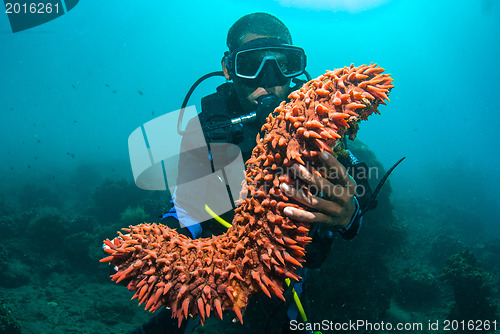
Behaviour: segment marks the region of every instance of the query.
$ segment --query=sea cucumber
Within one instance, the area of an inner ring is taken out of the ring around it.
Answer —
[[[357,66],[353,65],[328,72],[306,83],[298,90],[290,93],[288,102],[282,102],[267,118],[267,122],[262,127],[263,137],[257,136],[257,143],[247,164],[245,175],[248,186],[248,195],[236,210],[232,226],[226,233],[214,237],[193,240],[161,224],[142,224],[122,229],[128,234],[118,233],[120,237],[105,240],[107,256],[100,262],[110,262],[119,269],[111,278],[115,282],[126,281],[128,289],[136,292],[133,297],[146,304],[145,308],[153,312],[164,306],[171,308],[180,325],[184,318],[198,315],[203,323],[214,311],[221,319],[225,310],[233,310],[243,324],[242,310],[246,307],[250,295],[262,292],[269,296],[274,295],[283,300],[283,283],[285,278],[299,279],[294,270],[304,262],[305,247],[311,239],[308,235],[309,224],[290,219],[283,212],[284,207],[291,206],[306,209],[283,194],[279,187],[282,182],[292,187],[305,188],[304,184],[287,168],[297,163],[304,165],[312,172],[325,176],[318,154],[323,151],[333,152],[344,135],[355,138],[359,121],[378,111],[379,104],[384,104],[392,87],[392,78],[375,64]]]

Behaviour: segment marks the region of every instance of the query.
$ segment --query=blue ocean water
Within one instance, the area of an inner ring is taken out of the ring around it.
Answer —
[[[395,79],[388,105],[380,107],[381,115],[375,115],[361,125],[358,138],[367,144],[387,169],[403,155],[406,159],[390,178],[394,205],[413,224],[420,224],[422,229],[438,224],[474,229],[485,239],[500,237],[500,201],[496,193],[500,183],[500,158],[498,147],[500,120],[498,109],[500,60],[500,2],[496,0],[466,1],[412,1],[398,0],[349,2],[319,1],[312,6],[308,1],[214,1],[164,2],[100,1],[80,1],[76,7],[58,19],[22,32],[12,34],[6,14],[0,12],[0,173],[0,193],[9,194],[24,184],[63,185],[74,182],[75,171],[83,166],[91,166],[98,174],[132,180],[126,139],[134,129],[160,115],[178,110],[187,91],[193,82],[203,74],[220,69],[220,61],[225,49],[226,33],[233,22],[247,13],[263,11],[277,16],[289,27],[295,44],[304,48],[308,58],[308,70],[314,78],[328,69],[373,62],[387,69]],[[210,79],[197,90],[190,101],[198,104],[201,97],[211,93],[222,80]]]
[[[366,4],[344,10],[326,1],[309,10],[307,3],[261,1],[236,3],[228,1],[192,1],[187,4],[153,2],[140,4],[126,1],[82,2],[66,15],[43,25],[15,34],[11,33],[6,14],[0,17],[1,114],[2,120],[1,175],[4,186],[25,179],[55,176],[84,162],[107,168],[115,163],[114,168],[128,172],[126,139],[133,129],[154,117],[177,109],[192,82],[207,72],[220,69],[220,60],[225,48],[226,32],[233,22],[246,13],[264,11],[276,15],[290,27],[295,44],[305,48],[308,58],[308,70],[314,77],[329,69],[346,65],[375,62],[386,68],[396,79],[389,106],[381,108],[382,114],[363,124],[358,137],[368,143],[386,167],[402,156],[407,156],[405,163],[392,177],[393,186],[400,196],[415,201],[427,200],[458,207],[475,214],[481,223],[498,226],[499,204],[496,191],[499,184],[499,156],[495,147],[500,127],[500,118],[495,108],[500,70],[496,62],[499,56],[500,37],[497,31],[500,8],[498,1],[413,2],[392,0],[383,2],[365,11]],[[204,84],[191,101],[211,92],[218,82]]]

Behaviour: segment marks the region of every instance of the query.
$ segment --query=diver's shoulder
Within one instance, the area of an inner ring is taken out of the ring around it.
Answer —
[[[222,84],[217,87],[215,92],[206,96],[201,99],[201,110],[200,117],[206,120],[215,116],[219,116],[223,118],[227,117],[231,118],[238,114],[241,109],[241,107],[238,100],[232,83],[228,82]]]
[[[216,91],[213,93],[206,96],[202,98],[202,102],[205,101],[209,101],[213,99],[224,98],[228,98],[234,95],[235,93],[233,84],[230,82],[226,82],[216,87]]]

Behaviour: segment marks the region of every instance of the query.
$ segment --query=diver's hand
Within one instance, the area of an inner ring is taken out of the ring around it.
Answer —
[[[340,229],[347,227],[356,210],[354,198],[356,183],[350,176],[346,170],[333,155],[325,152],[319,154],[327,173],[328,179],[316,175],[308,171],[304,166],[296,164],[292,166],[298,176],[309,185],[310,193],[299,189],[294,189],[290,186],[284,183],[280,185],[281,190],[288,196],[292,198],[314,210],[313,212],[306,211],[290,207],[284,208],[284,213],[289,217],[295,220],[311,223],[315,222],[328,224],[332,227]],[[321,193],[322,197],[315,196]]]

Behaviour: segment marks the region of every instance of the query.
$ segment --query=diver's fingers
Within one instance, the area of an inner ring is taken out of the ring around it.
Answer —
[[[288,196],[293,198],[299,202],[313,209],[318,210],[323,212],[334,216],[339,215],[342,209],[343,204],[341,200],[328,200],[318,197],[318,192],[316,188],[314,193],[310,191],[314,189],[309,188],[307,190],[301,189],[296,189],[284,183],[280,184],[280,189]],[[337,186],[331,185],[333,187]]]
[[[308,184],[313,193],[326,193],[330,189],[335,186],[335,185],[328,180],[309,171],[305,166],[297,164],[293,164],[292,168],[295,172],[304,182]]]
[[[305,166],[295,164],[292,167],[297,174],[307,185],[307,191],[293,189],[285,184],[282,184],[283,186],[282,190],[289,195],[293,196],[302,203],[317,209],[328,212],[332,207],[329,203],[332,201],[337,202],[342,205],[346,205],[351,200],[355,193],[356,187],[356,182],[347,174],[348,179],[346,182],[341,175],[341,182],[339,183],[340,178],[334,177],[336,184],[327,179],[309,171]],[[308,197],[313,195],[320,197],[327,200],[327,202],[309,198]],[[334,156],[330,157],[336,161]],[[344,168],[342,167],[343,171],[346,172]]]
[[[299,209],[292,207],[286,207],[283,212],[289,217],[295,220],[307,223],[323,223],[329,225],[333,227],[339,228],[343,227],[340,222],[336,216],[330,216],[320,212],[310,212]]]
[[[295,220],[296,220],[308,223],[312,223],[316,218],[315,213],[306,211],[292,207],[285,207],[283,211],[287,216]]]
[[[355,182],[349,174],[344,166],[331,154],[326,152],[322,152],[319,156],[323,163],[327,169],[327,178],[331,180],[340,185],[349,187],[356,186]]]

